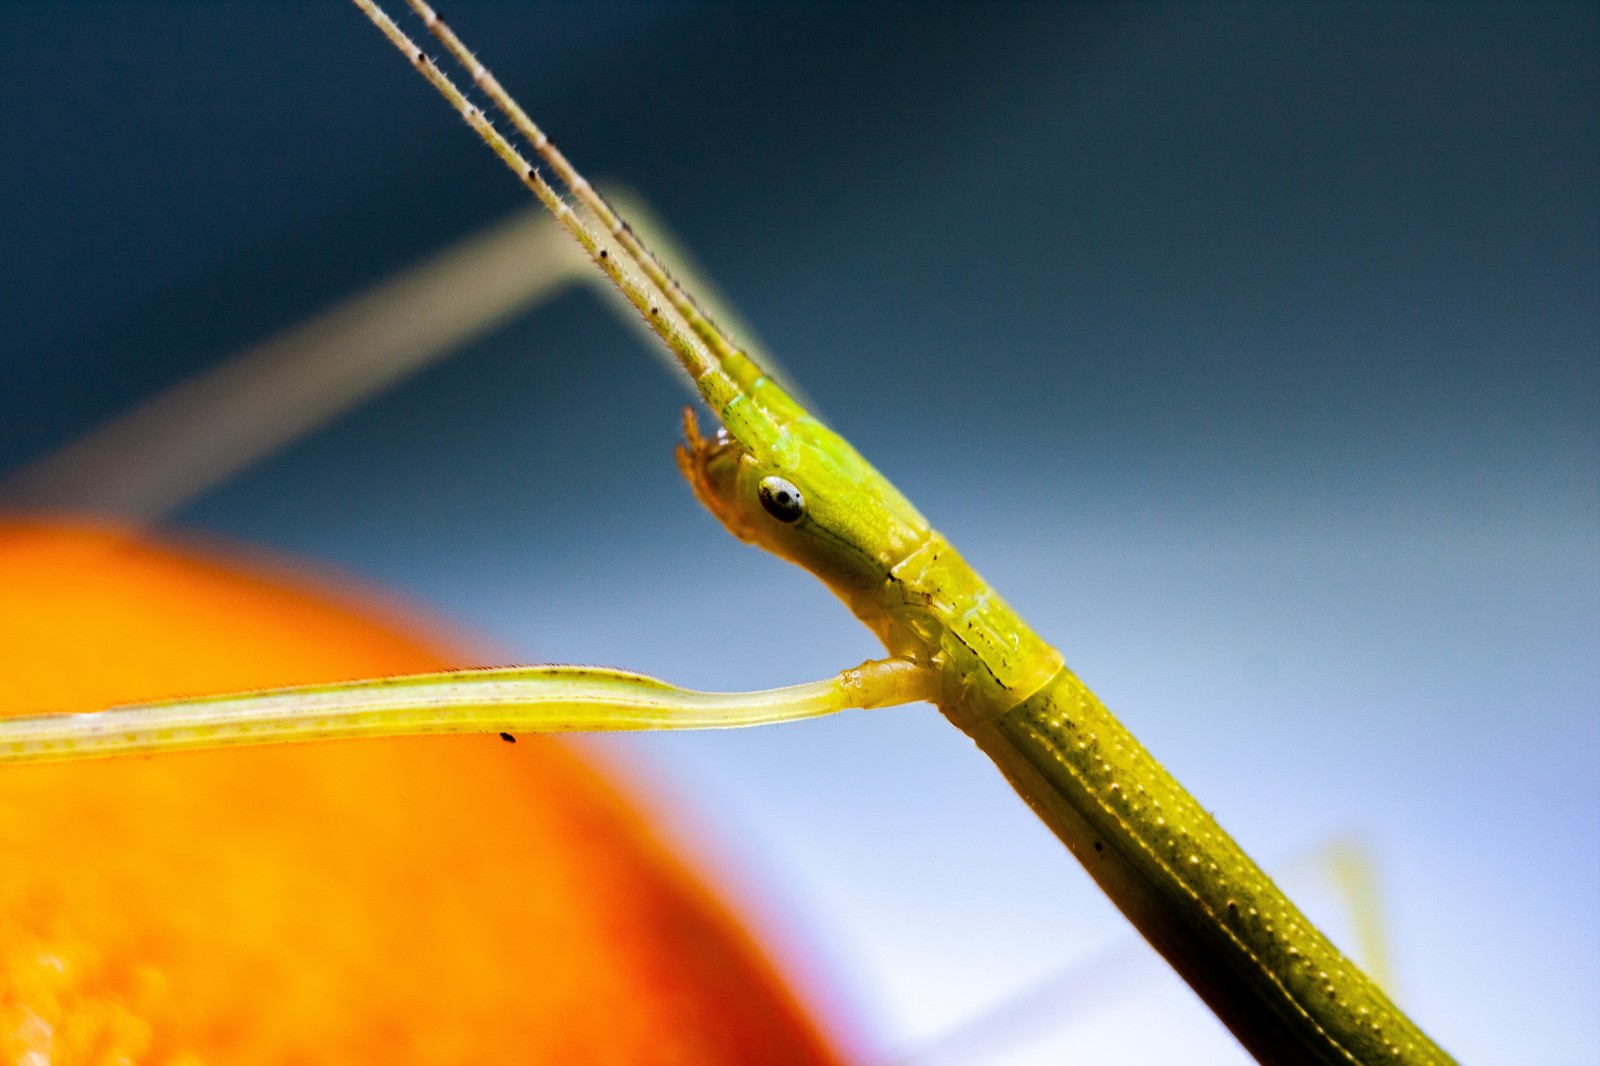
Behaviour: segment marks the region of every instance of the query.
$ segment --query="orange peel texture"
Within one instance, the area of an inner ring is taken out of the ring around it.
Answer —
[[[0,767],[0,1063],[97,1063],[831,1063],[837,1056],[739,925],[604,781],[566,748],[542,738],[451,737],[228,751],[44,766]],[[326,593],[280,566],[262,566],[102,527],[13,519],[0,522],[0,714],[82,710],[166,696],[449,668],[468,658],[367,603]]]

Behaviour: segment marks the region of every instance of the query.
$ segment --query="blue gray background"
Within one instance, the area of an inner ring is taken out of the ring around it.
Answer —
[[[1600,10],[1593,5],[680,6],[456,7],[445,13],[589,174],[628,181],[669,221],[830,419],[896,480],[1249,848],[1341,930],[1338,898],[1295,857],[1352,835],[1372,850],[1403,1003],[1463,1061],[1584,1063],[1600,1055],[1600,212]],[[0,8],[0,471],[49,452],[133,402],[512,211],[523,193],[352,8],[328,5],[46,5]],[[479,343],[185,509],[179,524],[302,554],[411,596],[517,658],[611,662],[709,689],[759,687],[816,677],[874,654],[868,635],[808,577],[730,541],[692,501],[669,462],[682,390],[590,294],[574,292]],[[737,735],[656,737],[598,745],[672,821],[671,832],[723,874],[815,998],[867,1055],[944,1062],[1238,1061],[1240,1054],[1175,981],[1143,957],[1107,904],[958,733],[921,707]]]

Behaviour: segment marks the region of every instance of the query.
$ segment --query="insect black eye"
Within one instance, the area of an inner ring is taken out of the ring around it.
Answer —
[[[793,484],[777,476],[769,476],[762,479],[758,486],[758,497],[764,509],[774,518],[786,524],[794,524],[804,515],[805,508],[803,496]]]

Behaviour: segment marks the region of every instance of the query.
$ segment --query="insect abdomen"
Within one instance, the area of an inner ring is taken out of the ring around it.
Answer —
[[[1153,946],[1157,947],[1259,1061],[1273,1063],[1443,1064],[1453,1061],[1392,1004],[1386,995],[1314,927],[1215,821],[1070,671],[1063,668],[1045,687],[1012,709],[972,724],[967,731]]]

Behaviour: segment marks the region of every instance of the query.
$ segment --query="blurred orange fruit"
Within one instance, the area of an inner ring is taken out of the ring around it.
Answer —
[[[837,1058],[740,926],[609,787],[566,748],[542,738],[455,737],[258,749],[0,769],[0,1063],[84,1063],[827,1063]],[[112,529],[15,519],[0,522],[0,714],[83,710],[165,696],[438,669],[464,664],[469,656],[394,621],[395,612],[330,594],[281,567],[180,547]]]

